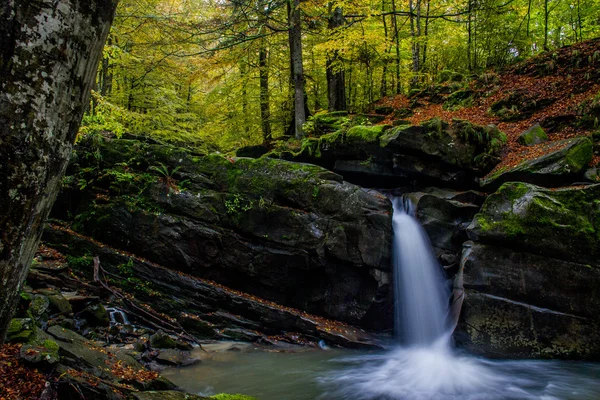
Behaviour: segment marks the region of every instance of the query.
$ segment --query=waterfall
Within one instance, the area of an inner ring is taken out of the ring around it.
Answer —
[[[395,330],[402,344],[409,346],[425,346],[430,345],[443,336],[448,329],[445,323],[449,296],[449,292],[445,284],[445,278],[441,267],[433,254],[427,234],[413,215],[413,208],[410,201],[406,196],[392,198],[393,210],[393,228],[394,234],[393,251],[394,273],[395,307]]]
[[[108,312],[110,317],[110,321],[111,325],[125,325],[130,324],[126,314],[121,310],[115,307],[107,307],[106,309]]]

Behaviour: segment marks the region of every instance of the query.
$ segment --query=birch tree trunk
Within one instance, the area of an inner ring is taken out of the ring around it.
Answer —
[[[95,77],[100,57],[115,11],[117,0],[0,0],[0,341],[4,338],[7,326],[14,312],[21,287],[38,246],[43,226],[59,189],[61,180],[72,151],[72,147]]]

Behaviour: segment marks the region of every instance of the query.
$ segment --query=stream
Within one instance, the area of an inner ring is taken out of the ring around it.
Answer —
[[[491,360],[462,353],[453,348],[451,341],[453,326],[449,313],[450,295],[445,277],[431,249],[428,237],[419,223],[413,216],[412,207],[407,198],[393,197],[394,260],[395,320],[397,346],[386,351],[366,352],[336,349],[293,352],[272,352],[257,349],[247,344],[233,345],[224,343],[212,345],[201,363],[195,366],[165,371],[164,375],[189,392],[207,395],[222,392],[247,394],[262,400],[499,400],[539,399],[544,400],[600,400],[600,364],[579,362],[530,360]]]
[[[221,392],[241,393],[253,396],[260,400],[404,400],[489,399],[596,400],[600,398],[600,363],[529,360],[489,360],[459,353],[440,353],[439,349],[399,349],[383,352],[369,352],[337,349],[294,352],[272,352],[242,344],[237,345],[238,351],[225,350],[227,343],[217,345],[207,345],[208,356],[197,349],[195,355],[203,356],[203,361],[197,365],[165,370],[162,374],[187,391],[202,395],[210,395]]]

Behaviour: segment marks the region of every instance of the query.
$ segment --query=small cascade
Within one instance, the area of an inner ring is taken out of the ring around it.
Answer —
[[[113,307],[107,307],[106,309],[109,314],[110,318],[110,322],[111,326],[118,325],[129,325],[130,323],[125,312],[117,308]]]
[[[396,333],[402,344],[408,346],[417,345],[424,346],[433,344],[449,330],[445,322],[448,306],[448,301],[450,294],[445,284],[445,278],[441,267],[433,254],[429,240],[424,230],[415,218],[412,204],[407,196],[391,198],[394,210],[393,219],[394,241],[393,247],[395,303],[395,325]]]

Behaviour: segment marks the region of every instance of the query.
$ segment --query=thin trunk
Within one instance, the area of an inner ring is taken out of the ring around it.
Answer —
[[[261,124],[263,140],[263,143],[268,143],[272,140],[272,136],[270,118],[270,108],[269,85],[268,55],[268,51],[266,47],[266,43],[262,42],[259,49],[259,73],[260,95]]]
[[[328,111],[343,111],[347,109],[346,101],[345,76],[338,50],[334,50],[331,54],[328,55],[326,63],[326,71],[328,91]],[[342,10],[339,6],[332,10],[330,5],[330,14],[328,24],[330,31],[340,27],[344,24],[344,19]]]
[[[388,58],[389,54],[391,50],[391,45],[385,49],[385,54],[383,62],[383,66],[381,82],[380,89],[380,97],[387,97],[387,80]],[[382,0],[382,20],[384,31],[384,35],[386,43],[388,42],[388,30],[386,18],[385,14],[385,0]]]
[[[474,0],[468,0],[468,8],[467,31],[468,31],[467,48],[468,70],[471,71],[473,70],[472,61],[472,5],[472,1]]]
[[[530,33],[530,28],[531,10],[532,0],[530,0],[528,1],[527,18],[527,24],[526,28],[527,36],[529,39]]]
[[[72,150],[72,146],[85,108],[89,101],[90,89],[95,79],[100,58],[116,6],[116,0],[61,0],[59,8],[56,0],[2,1],[0,8],[0,135],[2,142],[0,149],[0,253],[0,341],[4,338],[8,324],[14,312],[21,287],[38,246],[44,223],[57,195]]]
[[[290,26],[290,50],[291,54],[292,74],[294,86],[294,136],[298,139],[302,139],[304,136],[302,129],[306,119],[305,107],[304,84],[303,64],[302,53],[302,46],[300,10],[300,0],[289,0],[291,2]]]
[[[544,18],[545,16],[544,23],[544,40],[543,49],[548,52],[548,19],[549,15],[548,6],[548,0],[544,0]]]
[[[399,32],[396,13],[396,5],[395,0],[392,0],[391,2],[393,14],[392,15],[392,22],[394,34],[395,48],[396,57],[395,62],[396,66],[395,70],[396,78],[396,94],[400,94],[402,92],[402,88],[400,76],[401,75],[400,64],[400,53]]]
[[[249,108],[248,96],[247,89],[247,64],[245,59],[240,61],[239,69],[240,71],[240,75],[242,82],[242,109],[244,128],[245,137],[248,138],[250,133]]]
[[[424,33],[425,41],[423,45],[422,60],[421,66],[425,66],[427,59],[427,40],[429,24],[430,6],[431,1],[427,0],[426,13],[425,24]]]
[[[583,41],[582,30],[582,22],[580,8],[580,0],[577,0],[577,15],[578,21],[579,37],[579,41]]]
[[[109,95],[112,91],[113,80],[113,76],[112,69],[110,63],[110,59],[107,57],[103,57],[101,65],[101,82],[100,93],[103,97]],[[108,45],[112,44],[110,38],[107,43]]]

